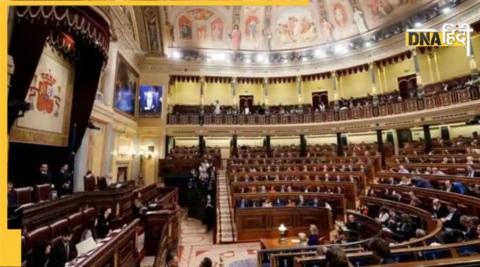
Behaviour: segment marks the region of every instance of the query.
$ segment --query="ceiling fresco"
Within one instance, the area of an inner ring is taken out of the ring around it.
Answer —
[[[380,29],[404,18],[412,13],[425,7],[435,1],[429,0],[312,0],[308,6],[283,6],[255,6],[233,7],[218,6],[212,7],[166,7],[166,20],[171,28],[168,32],[168,47],[185,48],[219,49],[242,50],[278,50],[304,48],[319,45],[357,36],[371,31]]]

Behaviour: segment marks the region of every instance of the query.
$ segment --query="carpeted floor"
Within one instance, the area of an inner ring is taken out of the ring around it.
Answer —
[[[203,259],[205,257],[209,257],[214,262],[214,266],[219,266],[221,261],[223,261],[223,266],[228,267],[252,267],[256,266],[256,250],[260,248],[259,242],[251,243],[221,244],[213,244],[213,232],[205,233],[205,228],[198,220],[187,218],[182,221],[179,251],[180,261],[180,267],[197,267]]]

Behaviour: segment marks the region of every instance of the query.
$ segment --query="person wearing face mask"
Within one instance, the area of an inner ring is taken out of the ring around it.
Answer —
[[[61,242],[59,242],[52,248],[49,262],[47,266],[50,267],[64,267],[66,263],[72,260],[77,256],[77,252],[75,247],[72,241],[72,233],[70,229],[65,229],[61,236]]]

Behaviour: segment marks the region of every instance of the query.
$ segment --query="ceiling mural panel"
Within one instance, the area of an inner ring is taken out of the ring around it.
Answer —
[[[209,7],[167,7],[167,21],[172,27],[173,32],[170,37],[169,47],[182,48],[222,49],[237,50],[279,50],[309,47],[356,36],[382,27],[402,19],[418,9],[435,1],[431,0],[312,0],[309,6],[304,7],[256,6],[232,7],[219,6]]]

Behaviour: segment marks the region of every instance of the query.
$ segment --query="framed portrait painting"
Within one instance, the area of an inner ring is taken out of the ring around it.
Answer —
[[[158,117],[161,115],[163,98],[162,100],[163,87],[161,86],[144,85],[140,85],[139,94],[139,117]]]
[[[137,89],[138,85],[139,77],[138,73],[133,69],[121,54],[118,54],[115,79],[114,104],[115,111],[116,110],[131,117],[135,117]]]

